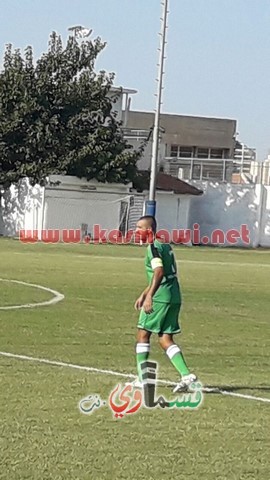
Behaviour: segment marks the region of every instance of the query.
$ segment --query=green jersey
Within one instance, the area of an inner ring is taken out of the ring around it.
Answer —
[[[164,268],[164,276],[160,285],[153,298],[154,301],[165,303],[177,304],[181,304],[181,296],[180,289],[177,277],[177,267],[172,249],[170,245],[166,243],[162,243],[156,240],[147,247],[147,252],[145,260],[145,264],[148,282],[150,286],[154,272],[154,269],[160,266]]]

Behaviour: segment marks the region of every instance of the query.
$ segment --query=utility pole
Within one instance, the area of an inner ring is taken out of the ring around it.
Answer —
[[[159,52],[158,74],[157,83],[158,83],[155,116],[153,135],[153,139],[151,161],[151,169],[149,193],[149,199],[145,203],[145,214],[150,215],[155,217],[156,213],[156,183],[159,154],[159,146],[160,124],[160,115],[162,100],[163,81],[164,71],[166,36],[168,25],[167,26],[168,12],[168,6],[169,0],[162,0],[161,2],[162,8],[161,27],[160,38],[161,36]]]

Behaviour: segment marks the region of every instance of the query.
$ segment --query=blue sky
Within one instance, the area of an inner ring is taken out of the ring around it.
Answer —
[[[239,139],[250,146],[257,148],[258,159],[262,160],[270,151],[270,0],[170,0],[170,8],[165,83],[162,112],[230,118],[238,120]],[[101,54],[97,66],[116,73],[116,84],[137,89],[139,93],[133,97],[132,109],[153,110],[155,105],[154,93],[156,89],[158,33],[160,26],[160,0],[0,0],[1,23],[0,34],[1,58],[5,44],[11,42],[15,47],[22,48],[29,44],[33,45],[36,57],[46,50],[49,33],[54,30],[61,34],[64,40],[67,36],[67,28],[75,24],[80,24],[93,28],[93,36],[99,36],[107,42],[106,50]]]

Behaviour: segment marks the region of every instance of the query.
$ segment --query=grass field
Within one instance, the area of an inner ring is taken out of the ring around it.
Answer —
[[[0,458],[0,478],[8,480],[99,480],[103,479],[148,480],[200,479],[211,480],[270,480],[270,403],[248,398],[209,393],[205,397],[203,405],[196,411],[174,410],[141,410],[135,415],[116,421],[107,407],[87,416],[80,413],[77,402],[94,392],[106,399],[114,386],[124,380],[115,376],[7,357],[0,354],[0,413],[1,417]],[[135,373],[134,347],[137,313],[133,308],[134,301],[145,285],[144,261],[145,247],[80,245],[24,245],[14,240],[1,239],[0,244],[0,277],[38,284],[56,290],[66,296],[58,305],[30,309],[0,310],[0,351],[127,373]],[[198,248],[175,248],[184,299],[181,321],[183,333],[177,338],[193,371],[197,373],[204,386],[220,387],[229,392],[270,399],[270,253],[266,251]],[[0,307],[46,301],[53,296],[49,293],[24,285],[0,281]],[[160,363],[160,378],[175,381],[177,376],[154,338],[151,357]],[[166,386],[159,390],[169,397],[172,393]]]

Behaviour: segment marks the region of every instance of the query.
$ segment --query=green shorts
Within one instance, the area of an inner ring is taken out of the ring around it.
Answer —
[[[157,302],[153,302],[153,312],[147,315],[142,308],[137,327],[157,334],[162,333],[173,334],[180,333],[181,330],[178,319],[180,311],[181,305],[179,304],[173,304]]]

